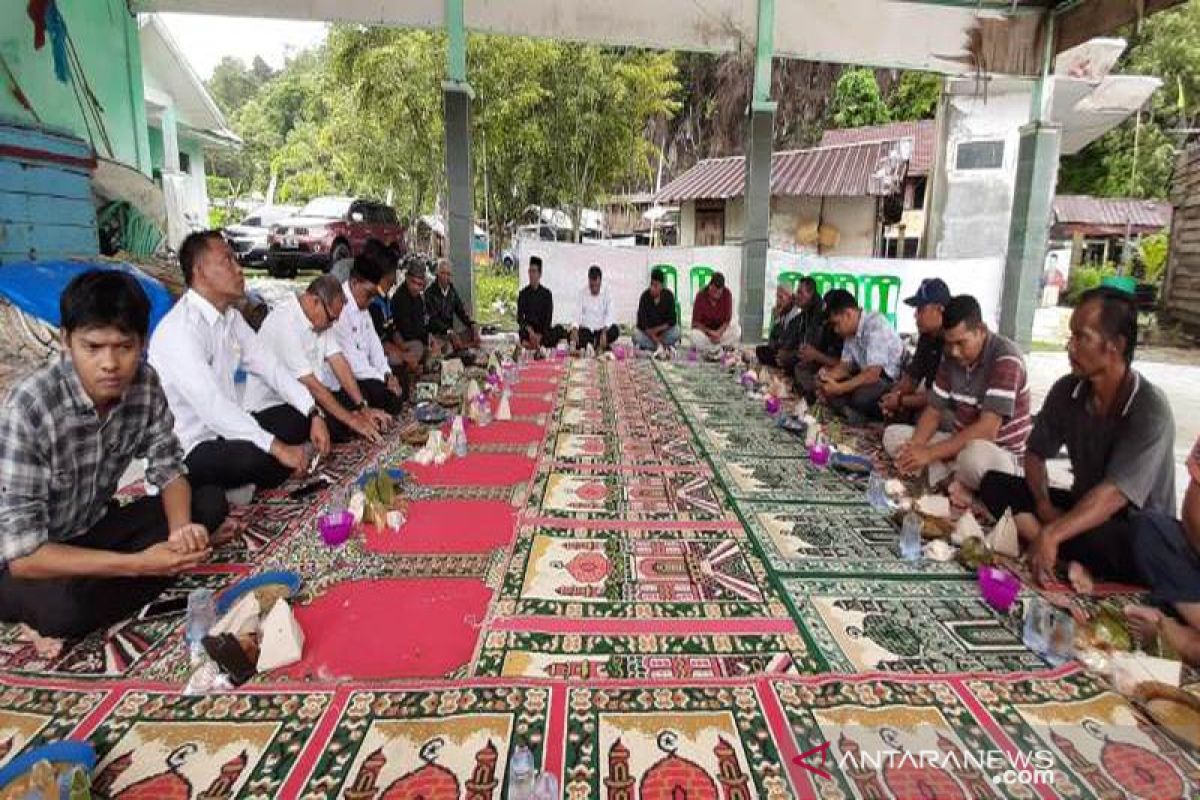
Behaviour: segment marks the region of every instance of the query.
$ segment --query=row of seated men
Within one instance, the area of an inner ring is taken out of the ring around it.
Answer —
[[[272,310],[255,333],[238,309],[245,295],[245,276],[219,231],[189,235],[178,250],[187,290],[150,334],[150,302],[136,279],[120,271],[87,271],[70,282],[60,299],[63,354],[16,383],[0,408],[0,621],[20,623],[25,635],[47,656],[61,649],[63,639],[75,638],[123,619],[157,596],[178,574],[200,564],[237,532],[227,518],[229,504],[308,472],[332,444],[356,438],[376,442],[401,409],[404,389],[397,377],[412,342],[391,331],[390,320],[405,304],[386,294],[395,282],[396,263],[383,248],[367,248],[343,281],[326,274]],[[447,313],[466,317],[443,264],[420,325],[445,335]],[[144,459],[147,496],[123,505],[113,499],[133,459]],[[433,331],[422,344],[431,351],[442,347]],[[247,374],[244,391],[238,391],[238,368]]]

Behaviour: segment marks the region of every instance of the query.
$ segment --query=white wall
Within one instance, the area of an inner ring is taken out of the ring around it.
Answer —
[[[657,264],[672,264],[678,269],[680,283],[678,295],[684,325],[690,321],[692,300],[687,276],[692,265],[707,264],[722,272],[735,296],[735,318],[741,289],[741,247],[610,248],[602,246],[519,240],[517,247],[521,285],[527,285],[528,258],[537,254],[543,259],[543,282],[555,295],[555,324],[573,325],[577,319],[579,294],[586,286],[586,272],[591,263],[600,265],[604,273],[604,283],[612,297],[618,321],[632,326],[641,294],[648,284],[650,269]],[[986,321],[994,328],[998,322],[1004,267],[1000,258],[965,260],[905,260],[852,257],[822,257],[797,254],[773,249],[768,252],[764,317],[769,317],[779,273],[784,271],[895,275],[901,278],[900,299],[913,295],[924,278],[939,277],[946,281],[952,292],[973,294],[979,301]],[[911,311],[901,304],[898,311],[898,329],[903,333],[915,333],[915,323]]]

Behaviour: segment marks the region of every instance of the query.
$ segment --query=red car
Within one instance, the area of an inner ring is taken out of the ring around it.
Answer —
[[[403,255],[405,231],[392,208],[384,204],[360,199],[340,197],[318,197],[309,202],[294,216],[281,220],[270,228],[266,261],[269,273],[275,277],[294,277],[300,268],[316,268],[326,272],[337,261],[359,255],[369,240],[376,240],[394,251],[398,259]]]

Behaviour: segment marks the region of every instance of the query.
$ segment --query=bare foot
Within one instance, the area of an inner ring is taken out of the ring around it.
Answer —
[[[39,656],[47,660],[57,658],[62,652],[65,642],[61,639],[45,637],[27,625],[21,624],[19,628],[19,637],[32,645]]]
[[[242,534],[244,530],[244,523],[240,520],[231,518],[227,518],[213,534],[210,538],[210,546],[214,548],[222,546],[231,542]]]
[[[1091,595],[1095,587],[1094,581],[1090,573],[1087,569],[1077,562],[1070,562],[1068,569],[1068,581],[1076,593],[1082,595]]]
[[[1157,637],[1159,628],[1163,621],[1164,615],[1156,609],[1147,606],[1125,605],[1124,613],[1131,632],[1140,646],[1145,647],[1153,644]]]

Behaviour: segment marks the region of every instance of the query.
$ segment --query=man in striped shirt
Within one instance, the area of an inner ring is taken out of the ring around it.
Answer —
[[[952,472],[958,485],[972,492],[977,490],[984,475],[991,471],[1019,475],[1026,441],[1032,428],[1029,391],[1025,364],[1018,346],[1010,340],[988,330],[975,297],[962,295],[952,298],[943,313],[944,353],[927,406],[915,427],[896,425],[885,430],[884,445],[902,472],[916,475],[928,467],[932,484],[939,484]]]

